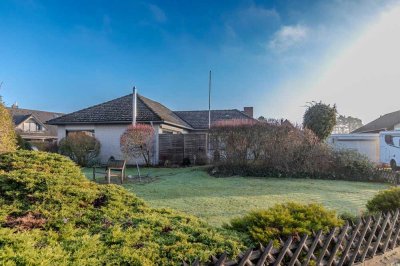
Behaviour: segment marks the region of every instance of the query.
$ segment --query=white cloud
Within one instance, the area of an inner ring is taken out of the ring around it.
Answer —
[[[308,27],[301,25],[294,25],[290,26],[282,26],[273,36],[268,45],[269,48],[275,51],[281,52],[287,50],[292,47],[304,41],[307,37],[310,31]]]
[[[152,4],[149,4],[148,7],[154,18],[157,22],[163,23],[167,21],[167,17],[165,13],[161,8],[156,5]]]
[[[253,4],[252,4],[244,8],[242,8],[228,15],[225,19],[225,29],[228,36],[235,38],[242,35],[246,37],[246,39],[250,35],[263,35],[266,31],[265,29],[270,25],[276,23],[280,20],[280,16],[278,12],[274,9],[269,9]]]
[[[270,108],[283,116],[296,121],[301,121],[301,117],[304,111],[304,103],[311,101],[321,101],[332,104],[336,103],[341,114],[359,117],[366,123],[386,113],[400,109],[399,97],[400,85],[400,5],[385,11],[375,18],[374,22],[370,23],[363,33],[345,49],[341,52],[331,51],[332,55],[331,60],[324,66],[319,66],[307,80],[293,80],[280,89],[278,94],[283,101],[277,99],[272,103]]]

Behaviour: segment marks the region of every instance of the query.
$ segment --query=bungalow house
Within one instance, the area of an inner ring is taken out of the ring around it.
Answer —
[[[26,109],[19,108],[15,103],[12,107],[7,108],[11,115],[16,131],[21,137],[27,141],[34,142],[52,142],[57,140],[57,127],[54,125],[49,125],[44,123],[50,120],[61,116],[64,114],[60,113],[42,111]]]
[[[175,112],[158,102],[157,102],[138,94],[134,93],[122,97],[87,108],[50,120],[47,124],[58,126],[57,135],[59,141],[70,133],[80,131],[95,136],[101,143],[100,161],[105,162],[112,156],[117,159],[122,158],[120,147],[120,137],[128,125],[132,124],[134,116],[137,123],[142,123],[151,124],[155,131],[154,147],[152,163],[157,165],[159,161],[159,134],[184,134],[200,132],[205,132],[208,128],[208,111],[183,111]],[[249,119],[250,115],[238,110],[213,110],[211,113],[212,123],[224,119]]]

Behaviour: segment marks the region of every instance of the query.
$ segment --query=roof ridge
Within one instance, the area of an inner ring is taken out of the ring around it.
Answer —
[[[177,110],[172,112],[207,112],[210,110],[180,110],[182,111]],[[234,109],[213,109],[210,111],[237,111],[242,112],[236,108]]]
[[[20,108],[21,107],[16,108],[10,107],[5,107],[9,110],[20,110],[25,111],[40,112],[44,113],[59,114],[63,114],[65,113],[57,112],[50,111],[36,110],[32,109]]]
[[[178,123],[183,123],[182,125],[186,127],[185,123],[186,124],[191,127],[193,127],[192,126],[179,116],[172,110],[163,104],[141,95],[142,94],[138,94],[139,96],[155,104],[157,104],[166,109],[167,110],[169,110],[174,117],[175,120],[176,118]],[[177,122],[172,121],[165,120],[158,112],[145,103],[147,107],[148,107],[164,122],[175,123]]]
[[[109,103],[113,101],[115,101],[126,97],[132,95],[132,93],[127,95],[126,95],[104,102],[87,107],[70,113],[64,114],[62,116],[52,119],[46,122],[52,122],[57,120],[61,118],[66,116],[70,116],[79,112],[86,110]]]

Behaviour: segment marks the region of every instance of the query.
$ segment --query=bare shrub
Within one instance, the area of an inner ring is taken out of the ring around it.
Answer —
[[[154,133],[155,135],[154,129],[151,125],[141,124],[134,125],[136,126],[130,125],[120,137],[120,145],[121,151],[126,159],[138,158],[138,157],[142,156],[145,161],[146,165],[150,165],[151,154],[153,147]]]
[[[333,150],[319,139],[311,130],[301,128],[286,121],[273,120],[266,122],[233,121],[216,124],[212,127],[210,136],[214,153],[218,159],[213,172],[218,175],[274,176],[305,177],[337,179],[366,180],[375,179],[374,165],[361,156],[350,155],[346,152]]]

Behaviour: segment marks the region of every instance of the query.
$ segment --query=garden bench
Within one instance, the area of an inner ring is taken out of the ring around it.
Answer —
[[[126,171],[126,161],[124,160],[109,160],[106,165],[100,166],[94,166],[93,169],[93,180],[96,180],[96,173],[103,174],[109,185],[111,182],[111,177],[119,177],[120,179],[121,185],[123,182],[125,177]]]

